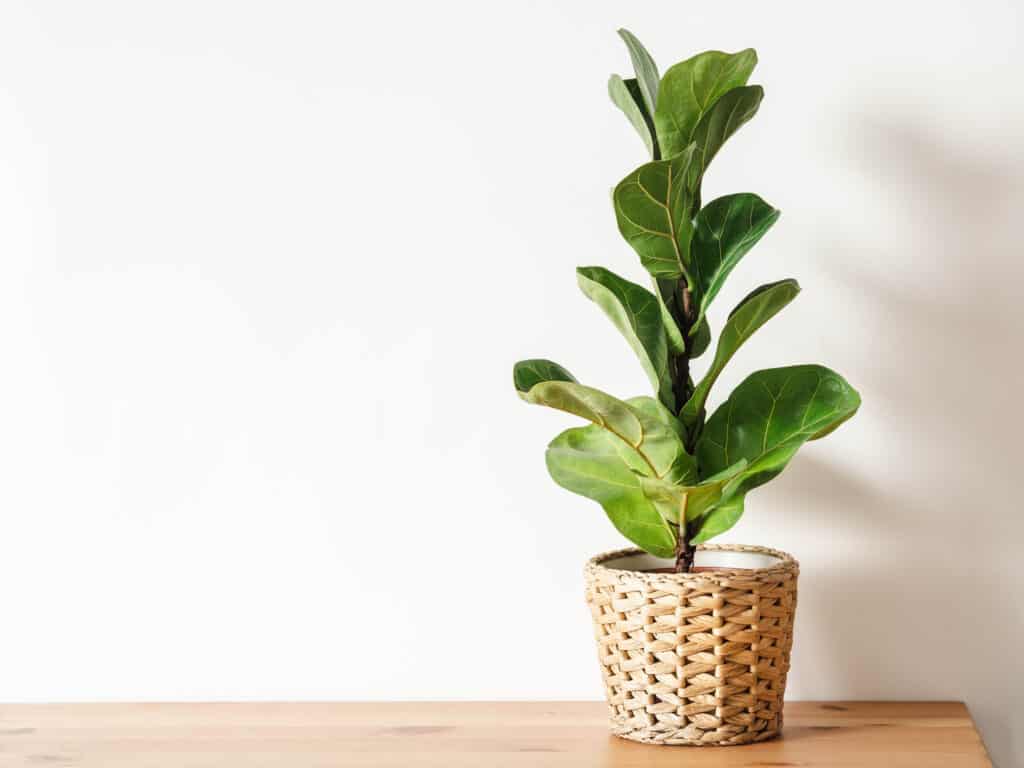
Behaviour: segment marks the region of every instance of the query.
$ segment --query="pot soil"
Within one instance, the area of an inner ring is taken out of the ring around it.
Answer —
[[[695,572],[678,574],[664,561],[633,548],[604,554],[590,560],[585,568],[586,596],[592,615],[613,734],[640,742],[670,745],[736,745],[773,738],[781,732],[784,693],[789,664],[799,567],[791,555],[768,548],[711,544],[698,547]]]

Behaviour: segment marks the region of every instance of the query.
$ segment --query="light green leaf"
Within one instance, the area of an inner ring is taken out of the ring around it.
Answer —
[[[519,396],[527,402],[543,405],[577,415],[600,426],[620,439],[632,457],[630,464],[639,471],[654,477],[672,477],[685,451],[677,429],[660,418],[654,418],[646,408],[637,408],[601,391],[563,378],[568,372],[558,366],[555,372],[560,378],[535,383],[526,391],[517,388]],[[517,363],[515,379],[520,381],[519,367]]]
[[[700,477],[708,477],[744,458],[749,463],[739,492],[744,493],[779,475],[802,443],[825,435],[854,414],[860,405],[860,395],[838,374],[820,365],[798,365],[757,371],[746,378],[708,420],[697,444],[696,452]]]
[[[714,358],[708,370],[683,408],[681,417],[687,429],[692,429],[700,422],[710,390],[726,365],[740,347],[754,332],[795,298],[800,289],[796,280],[788,279],[758,287],[740,302],[730,315],[720,334]]]
[[[627,46],[632,61],[637,82],[648,115],[655,114],[659,82],[659,75],[655,62],[643,45],[632,33],[625,29],[619,29],[618,33]]]
[[[704,115],[723,94],[746,83],[757,62],[755,50],[748,49],[732,54],[716,51],[707,51],[669,68],[662,79],[658,91],[659,98],[654,111],[654,120],[663,157],[670,158],[684,150],[692,141],[696,126]]]
[[[657,298],[647,289],[628,281],[601,267],[579,267],[577,271],[579,285],[584,294],[598,305],[623,335],[639,359],[658,397],[669,409],[676,410],[675,400],[669,368],[668,345]]]
[[[658,400],[647,396],[638,396],[625,400],[626,404],[646,417],[661,424],[670,429],[681,437],[685,432],[682,424],[676,416]]]
[[[703,175],[711,161],[728,138],[756,114],[763,96],[763,89],[759,86],[744,86],[732,89],[719,98],[701,118],[693,132],[693,142],[696,147],[693,160],[688,169],[687,184],[689,193],[699,206],[699,192]]]
[[[700,209],[695,219],[695,230],[691,245],[691,260],[698,301],[698,319],[703,318],[709,306],[721,288],[732,269],[775,222],[780,213],[755,194],[741,193],[718,198]]]
[[[625,80],[616,74],[612,74],[609,80],[608,87],[609,95],[614,104],[622,111],[640,136],[652,158],[657,159],[658,155],[653,125],[649,115],[644,109],[640,92],[635,79]]]
[[[599,390],[576,383],[558,380],[535,383],[527,392],[519,391],[520,397],[530,403],[543,405],[570,413],[604,427],[631,446],[636,447],[640,445],[644,438],[643,428],[637,415],[627,404]]]
[[[658,557],[673,557],[676,538],[673,530],[644,493],[640,483],[640,477],[622,459],[618,451],[617,440],[599,427],[595,425],[566,430],[553,440],[547,449],[546,462],[551,477],[562,487],[596,501],[601,504],[610,520],[620,532],[636,545]]]
[[[691,148],[671,159],[651,162],[633,171],[616,186],[613,195],[614,206],[620,232],[638,254],[644,267],[653,277],[669,279],[687,276],[690,242],[693,232],[692,216],[694,201],[686,183],[693,175],[691,160],[697,148]]]
[[[653,398],[643,396],[627,399],[627,404],[640,414],[642,420],[649,424],[656,424],[667,428],[677,437],[681,448],[685,440],[686,432],[680,420],[667,408],[659,401]],[[662,479],[668,482],[687,485],[697,483],[697,475],[695,458],[681,449],[672,464],[662,476]]]
[[[741,460],[727,470],[700,483],[693,483],[688,479],[672,483],[658,478],[641,477],[640,482],[646,496],[667,521],[677,527],[684,516],[687,523],[699,519],[724,499],[728,499],[742,480],[742,474],[746,467],[746,461]]]

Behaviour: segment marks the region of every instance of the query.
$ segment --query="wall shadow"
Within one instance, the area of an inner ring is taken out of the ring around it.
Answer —
[[[804,454],[786,473],[800,476],[782,492],[797,510],[815,498],[813,530],[851,532],[872,547],[855,568],[836,562],[804,573],[801,580],[801,614],[798,641],[811,658],[832,660],[828,668],[800,674],[833,697],[958,699],[967,701],[994,758],[1004,765],[1024,764],[1023,676],[1017,657],[1024,644],[1024,587],[1015,568],[1024,531],[1024,511],[1018,488],[1024,445],[1024,344],[1024,255],[1016,229],[1024,208],[1024,152],[1019,144],[970,150],[970,137],[941,137],[933,125],[911,119],[880,123],[854,120],[848,128],[853,162],[871,183],[886,214],[880,222],[865,222],[864,241],[829,242],[827,275],[839,282],[870,332],[857,363],[857,383],[877,424],[886,431],[876,439],[880,475],[866,482]],[[883,232],[894,232],[898,247],[879,241]]]

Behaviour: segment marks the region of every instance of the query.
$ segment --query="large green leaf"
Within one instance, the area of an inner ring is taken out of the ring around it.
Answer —
[[[614,73],[609,80],[608,87],[609,95],[614,104],[622,111],[640,136],[652,158],[657,159],[659,155],[653,123],[643,104],[642,97],[636,79],[624,79]]]
[[[619,453],[616,439],[596,425],[565,430],[551,442],[546,452],[546,463],[551,476],[561,487],[599,502],[616,528],[634,544],[659,557],[671,557],[674,553],[676,537],[672,528],[644,493],[639,475],[626,464]]]
[[[577,271],[578,283],[584,294],[599,306],[623,335],[637,356],[659,398],[669,409],[677,410],[669,368],[668,344],[658,300],[653,293],[638,285],[624,279],[601,267],[579,267]]]
[[[760,286],[741,301],[729,316],[720,334],[712,363],[681,412],[682,420],[687,429],[692,429],[700,422],[710,390],[726,365],[738,349],[754,332],[795,298],[800,289],[796,280],[788,279]]]
[[[719,198],[709,203],[700,210],[695,218],[695,230],[691,245],[691,260],[698,301],[698,320],[704,317],[708,307],[720,290],[730,272],[779,217],[779,212],[756,195],[749,193],[740,193]]]
[[[757,371],[743,381],[709,419],[696,448],[699,476],[706,477],[745,460],[747,464],[718,503],[698,521],[691,543],[700,543],[731,528],[743,513],[745,494],[779,475],[805,442],[819,438],[834,430],[856,412],[861,402],[859,394],[837,373],[819,365],[799,365]]]
[[[665,74],[660,83],[654,119],[663,157],[670,158],[682,151],[691,143],[697,125],[703,116],[723,94],[746,83],[757,62],[756,51],[748,49],[734,54],[717,51],[707,51],[671,67]]]
[[[696,482],[696,468],[694,458],[681,450],[682,424],[658,401],[649,397],[636,397],[625,403],[637,416],[649,434],[660,430],[675,436],[674,444],[679,447],[679,454],[660,478],[652,475],[650,465],[629,445],[598,425],[571,429],[562,433],[549,445],[546,457],[549,472],[557,484],[599,502],[617,529],[638,546],[660,557],[671,557],[674,551],[677,532],[668,524],[674,512],[651,496],[646,486],[648,481],[669,488]]]
[[[689,164],[687,182],[688,192],[694,201],[699,206],[700,188],[703,175],[711,161],[728,138],[756,114],[763,96],[763,88],[755,85],[734,88],[721,96],[701,118],[693,132],[693,143],[696,147],[693,162]]]
[[[613,199],[619,230],[639,256],[642,264],[653,277],[668,279],[687,276],[690,242],[693,232],[692,214],[694,203],[691,190],[687,186],[687,180],[693,178],[691,164],[696,148],[692,147],[670,160],[661,160],[645,164],[632,172],[617,185],[613,193]]]
[[[638,39],[630,32],[624,28],[617,31],[627,46],[632,61],[637,82],[647,113],[651,115],[655,114],[659,83],[659,76],[656,64],[651,56]]]
[[[696,452],[700,477],[709,477],[745,458],[748,463],[740,493],[745,493],[779,474],[799,447],[805,442],[826,435],[853,415],[860,405],[860,395],[838,374],[820,365],[799,365],[757,371],[746,378],[708,420],[697,444]]]
[[[519,388],[519,381],[528,381],[535,374],[537,360],[516,364],[514,375],[519,396],[527,402],[543,405],[577,415],[600,426],[621,440],[625,449],[636,455],[632,463],[637,470],[654,477],[672,477],[677,473],[680,461],[692,461],[684,449],[678,430],[661,418],[654,418],[647,409],[637,408],[601,391],[563,378],[569,372],[557,365],[555,380],[534,382],[527,390]],[[519,374],[522,365],[529,366],[529,374]]]

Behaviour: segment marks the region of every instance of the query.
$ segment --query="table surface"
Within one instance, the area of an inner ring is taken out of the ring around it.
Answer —
[[[735,747],[668,747],[637,744],[608,735],[605,704],[592,702],[422,702],[410,703],[82,704],[0,705],[0,766],[99,768],[221,768],[239,766],[262,768],[359,768],[370,767],[490,768],[538,766],[599,768],[677,766],[801,766],[873,766],[926,768],[991,765],[965,705],[955,702],[787,702],[783,737],[774,741]]]

